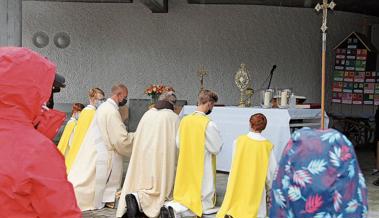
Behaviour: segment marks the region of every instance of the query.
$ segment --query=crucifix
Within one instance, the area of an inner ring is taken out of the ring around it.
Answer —
[[[208,72],[203,65],[202,65],[198,71],[197,70],[197,74],[200,78],[200,91],[203,90],[204,90],[204,76],[207,76],[208,74]]]
[[[322,78],[321,99],[321,129],[325,129],[325,122],[324,124],[325,116],[324,118],[325,110],[325,85],[326,57],[326,36],[327,36],[326,32],[328,27],[327,26],[327,21],[328,9],[329,9],[333,10],[336,5],[334,1],[333,0],[329,3],[328,4],[328,0],[323,0],[322,4],[318,3],[314,9],[318,12],[322,10],[323,14],[323,20],[321,28],[322,32]]]

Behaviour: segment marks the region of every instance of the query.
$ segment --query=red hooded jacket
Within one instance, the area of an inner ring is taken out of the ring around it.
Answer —
[[[56,69],[55,65],[40,55],[26,48],[4,47],[0,49],[0,171],[0,218],[77,218],[82,216],[77,205],[72,185],[68,182],[63,157],[52,142],[33,127],[33,122],[41,112],[41,106],[48,101],[51,91]]]

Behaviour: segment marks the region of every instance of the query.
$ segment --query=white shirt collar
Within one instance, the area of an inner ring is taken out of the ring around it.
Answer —
[[[118,111],[119,107],[118,105],[113,99],[109,98],[108,97],[107,102],[111,103]]]
[[[96,107],[90,104],[86,106],[87,108],[91,109],[96,110]]]
[[[196,110],[194,113],[199,113],[203,115],[207,115],[203,112],[199,111]]]
[[[256,133],[251,131],[248,133],[248,137],[254,140],[263,141],[267,139],[265,138],[259,133]]]

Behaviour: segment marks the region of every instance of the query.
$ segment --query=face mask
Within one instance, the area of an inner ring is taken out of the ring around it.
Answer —
[[[208,111],[204,114],[209,115],[212,111],[211,107],[212,109],[213,107],[213,106],[210,102],[208,105],[208,106],[210,109],[208,109]]]
[[[78,120],[79,118],[80,113],[75,113],[73,117],[74,119]]]
[[[204,114],[208,115],[212,112],[211,108],[210,110],[209,110]]]
[[[120,107],[124,106],[127,102],[127,98],[125,98],[120,102],[118,104],[119,108]]]
[[[95,104],[95,107],[98,108],[99,108],[100,105],[106,101],[104,100],[97,100]]]

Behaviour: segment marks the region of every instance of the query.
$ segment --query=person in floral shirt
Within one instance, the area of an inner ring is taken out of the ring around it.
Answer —
[[[275,218],[354,218],[367,217],[368,208],[367,203],[367,190],[364,177],[359,167],[352,143],[342,134],[337,131],[332,129],[324,130],[317,130],[304,128],[292,134],[291,139],[284,150],[280,163],[274,178],[270,195],[271,196],[270,217]]]

